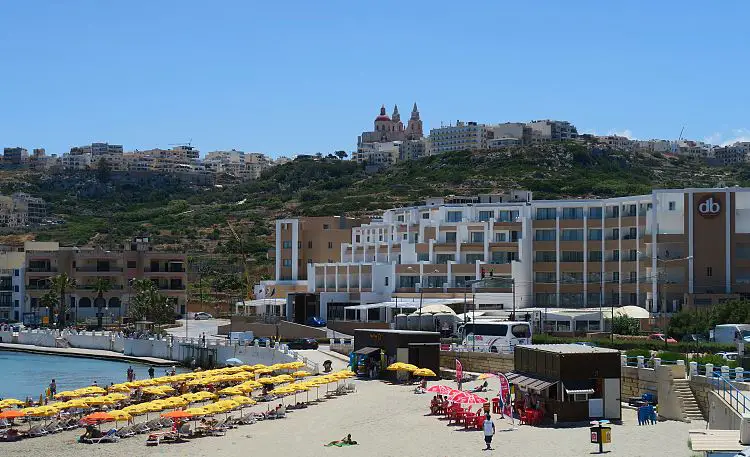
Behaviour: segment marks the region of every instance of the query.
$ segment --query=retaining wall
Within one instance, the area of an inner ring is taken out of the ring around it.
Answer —
[[[486,353],[478,352],[440,351],[440,367],[455,369],[455,360],[458,359],[461,363],[464,371],[483,373],[488,372],[499,372],[506,373],[514,370],[514,358],[513,354]]]

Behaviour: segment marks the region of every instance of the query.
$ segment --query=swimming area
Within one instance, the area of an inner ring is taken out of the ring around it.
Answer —
[[[49,385],[51,379],[56,379],[57,391],[70,390],[92,385],[94,381],[101,386],[128,381],[125,374],[130,365],[136,373],[136,379],[144,379],[148,378],[149,365],[117,361],[25,353],[9,351],[0,351],[0,398],[15,398],[23,400],[29,395],[36,401]],[[155,367],[155,376],[161,376],[165,374],[165,367]],[[178,368],[178,372],[185,371]]]

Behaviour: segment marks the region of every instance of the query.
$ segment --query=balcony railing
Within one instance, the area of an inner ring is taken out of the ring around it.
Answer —
[[[59,270],[55,267],[29,267],[27,272],[42,273],[49,273],[56,272]]]
[[[165,285],[163,284],[158,286],[159,290],[185,290],[186,288],[185,284],[181,285]]]
[[[75,286],[77,290],[96,290],[96,286],[92,284],[79,284]],[[124,286],[120,285],[109,285],[108,289],[111,290],[122,290]]]
[[[158,268],[154,269],[147,267],[145,268],[144,269],[144,273],[182,273],[186,272],[185,268],[183,267]]]
[[[119,267],[109,267],[105,268],[94,266],[85,266],[83,267],[76,267],[76,272],[95,272],[106,273],[110,272],[114,273],[123,271],[123,269]]]

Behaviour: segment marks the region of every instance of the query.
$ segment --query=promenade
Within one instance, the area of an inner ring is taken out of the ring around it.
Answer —
[[[119,352],[95,349],[73,348],[64,348],[44,347],[24,344],[0,343],[0,350],[12,351],[73,357],[88,358],[129,362],[146,364],[163,367],[175,365],[175,362],[170,360],[152,357],[144,357],[130,356]]]

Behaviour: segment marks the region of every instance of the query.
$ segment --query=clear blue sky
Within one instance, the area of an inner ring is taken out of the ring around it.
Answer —
[[[637,138],[676,138],[684,124],[686,137],[720,143],[736,137],[750,137],[750,3],[741,0],[716,3],[703,1],[475,1],[471,2],[415,1],[178,1],[26,0],[0,3],[0,146],[46,147],[49,153],[63,153],[72,145],[101,141],[124,144],[126,150],[162,147],[191,139],[203,151],[232,148],[278,155],[355,149],[357,134],[370,128],[380,106],[398,104],[405,119],[416,100],[427,129],[458,119],[492,123],[554,117],[573,121],[581,132],[626,132]]]

